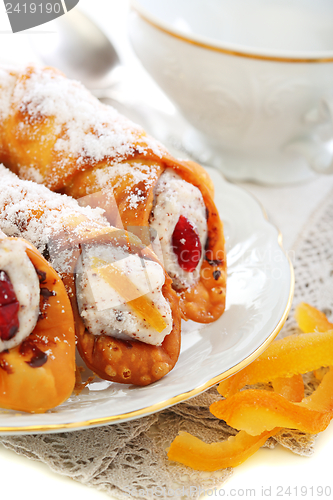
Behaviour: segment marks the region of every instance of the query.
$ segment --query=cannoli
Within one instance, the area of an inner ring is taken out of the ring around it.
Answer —
[[[117,382],[139,385],[146,385],[159,379],[171,370],[178,359],[180,348],[180,315],[177,296],[171,286],[171,280],[152,251],[144,246],[138,238],[125,231],[111,227],[102,214],[102,210],[79,206],[76,200],[67,196],[52,192],[45,187],[30,181],[21,180],[4,166],[0,166],[0,223],[4,232],[8,235],[24,237],[44,253],[61,276],[68,292],[74,314],[78,350],[86,365],[102,378]]]
[[[214,321],[223,313],[225,306],[226,276],[226,262],[222,224],[213,200],[213,188],[211,180],[203,168],[193,162],[179,161],[172,157],[163,146],[147,135],[141,127],[135,125],[109,106],[103,105],[88,92],[80,83],[66,79],[60,72],[51,68],[29,67],[21,71],[5,69],[0,70],[0,160],[22,178],[42,183],[53,190],[65,193],[93,206],[100,206],[104,208],[109,221],[113,225],[119,225],[119,219],[124,228],[136,233],[146,244],[152,239],[159,242],[159,254],[180,299],[180,308],[184,318],[204,323]]]
[[[22,239],[8,237],[0,231],[0,407],[28,412],[41,413],[64,402],[71,395],[75,381],[75,341],[73,312],[65,288],[59,276],[33,245]]]

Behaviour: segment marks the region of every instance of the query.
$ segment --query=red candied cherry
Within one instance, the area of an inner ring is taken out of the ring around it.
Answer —
[[[202,248],[198,232],[193,225],[185,216],[181,215],[175,227],[172,237],[172,244],[173,250],[177,257],[179,266],[187,272],[193,272],[199,263],[202,253]]]
[[[4,341],[9,340],[13,338],[17,332],[19,328],[19,321],[18,317],[19,305],[13,286],[6,272],[0,270],[0,339]]]

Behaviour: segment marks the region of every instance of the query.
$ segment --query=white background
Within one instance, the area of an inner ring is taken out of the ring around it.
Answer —
[[[333,440],[333,425],[317,438],[314,455],[310,458],[300,457],[278,446],[275,450],[261,449],[244,464],[235,469],[234,475],[223,488],[221,492],[211,492],[215,498],[230,496],[249,498],[321,498],[316,492],[317,486],[332,487],[331,495],[333,499],[333,471],[332,462]],[[0,445],[0,464],[1,498],[16,498],[40,500],[49,500],[73,498],[83,500],[88,499],[93,500],[110,498],[104,493],[77,483],[69,478],[61,476],[49,470],[48,466],[19,456]],[[126,26],[127,0],[80,0],[79,7],[93,17],[113,41],[122,58],[125,68],[120,72],[124,87],[131,92],[131,98],[149,102],[157,107],[162,106],[168,111],[173,110],[172,106],[155,86],[137,61],[129,45]],[[266,207],[271,218],[281,229],[287,250],[291,248],[299,231],[312,211],[333,185],[333,177],[319,179],[301,186],[276,189],[246,185]],[[29,36],[40,37],[41,41],[46,37],[52,37],[52,22],[23,34],[12,34],[2,1],[0,7],[0,60],[10,62],[28,62],[37,60],[29,44]],[[299,209],[291,211],[289,205],[297,205]],[[306,496],[301,489],[302,485],[308,489]],[[131,76],[135,76],[135,85],[127,83],[134,80]],[[281,205],[281,197],[285,201]],[[284,487],[282,492],[278,487]]]

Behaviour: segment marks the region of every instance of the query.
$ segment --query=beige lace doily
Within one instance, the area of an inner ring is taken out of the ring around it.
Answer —
[[[168,462],[165,450],[180,430],[185,430],[208,442],[221,441],[238,432],[210,414],[209,405],[220,397],[214,386],[203,394],[154,415],[130,422],[68,433],[8,437],[4,436],[0,437],[0,442],[6,447],[29,458],[45,462],[52,469],[61,474],[67,475],[80,482],[105,491],[120,499],[129,498],[128,492],[135,498],[153,498],[156,491],[160,499],[174,498],[174,490],[179,488],[186,498],[198,498],[198,493],[185,489],[190,485],[208,489],[220,485],[228,479],[233,470],[226,469],[212,473],[194,471],[182,465]],[[324,311],[329,316],[333,316],[333,193],[332,191],[307,224],[293,249],[296,284],[294,304],[304,300]],[[284,430],[264,445],[272,448],[278,443],[301,455],[312,454],[315,437],[296,431]],[[280,335],[286,335],[295,331],[296,326],[292,311]],[[310,394],[316,387],[315,378],[310,374],[304,375],[306,394]],[[168,495],[168,489],[172,489],[172,494]]]

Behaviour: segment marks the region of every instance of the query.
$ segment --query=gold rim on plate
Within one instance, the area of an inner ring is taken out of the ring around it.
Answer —
[[[160,31],[186,43],[200,47],[212,51],[234,56],[265,61],[269,61],[285,63],[329,63],[333,62],[333,56],[309,57],[277,56],[246,52],[239,50],[214,45],[201,36],[195,35],[191,37],[185,35],[169,26],[149,13],[135,0],[131,0],[130,4],[132,9],[143,19],[149,24]]]
[[[16,427],[0,427],[0,434],[7,433],[16,434],[25,433],[29,434],[62,430],[78,430],[92,426],[99,426],[126,420],[130,420],[151,414],[186,400],[201,393],[244,368],[260,355],[276,337],[281,330],[287,318],[291,308],[294,292],[295,277],[292,262],[283,247],[281,232],[278,229],[278,244],[286,257],[289,264],[290,272],[290,287],[288,299],[284,312],[282,316],[274,329],[262,344],[246,358],[228,370],[214,377],[202,385],[184,393],[172,397],[164,401],[130,412],[114,416],[91,419],[85,421],[69,423],[55,424],[36,425]],[[259,202],[264,218],[267,220],[267,214]]]

